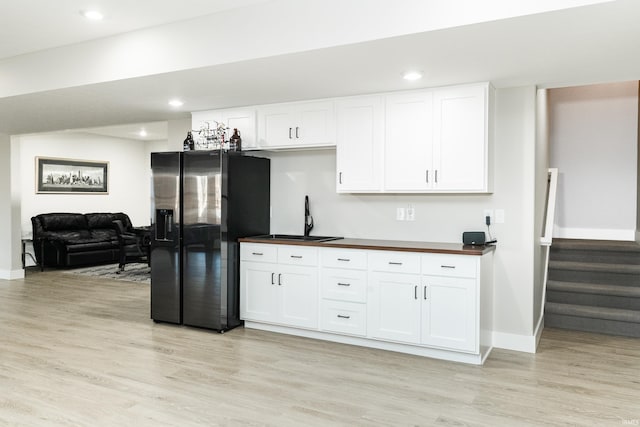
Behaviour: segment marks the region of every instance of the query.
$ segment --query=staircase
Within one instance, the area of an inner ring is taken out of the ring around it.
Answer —
[[[545,309],[545,326],[634,337],[640,337],[640,245],[634,242],[616,241],[564,239],[553,239],[550,256],[547,287],[547,301]]]

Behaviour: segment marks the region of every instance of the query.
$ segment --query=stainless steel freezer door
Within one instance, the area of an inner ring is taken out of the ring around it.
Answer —
[[[222,155],[218,152],[195,152],[183,153],[183,251],[183,324],[213,329],[222,329],[221,317],[223,294],[227,284],[227,262],[221,241],[222,209]]]
[[[152,173],[151,192],[151,232],[151,318],[156,321],[176,323],[181,323],[181,306],[180,243],[180,180],[181,158],[180,153],[152,153],[151,158]]]

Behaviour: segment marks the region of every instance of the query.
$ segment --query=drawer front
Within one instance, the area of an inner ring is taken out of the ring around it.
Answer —
[[[366,305],[355,303],[327,300],[323,300],[321,304],[321,328],[323,331],[353,335],[366,336]]]
[[[321,260],[321,265],[325,267],[347,269],[357,269],[366,270],[367,266],[367,252],[363,250],[354,250],[330,248],[323,248],[320,250]]]
[[[340,269],[322,268],[321,273],[322,296],[329,299],[353,302],[358,302],[362,303],[366,302],[366,293],[367,271]]]
[[[420,255],[413,253],[386,251],[371,251],[369,254],[369,266],[372,271],[420,274]]]
[[[479,258],[475,256],[458,255],[434,254],[422,255],[422,273],[428,275],[452,277],[458,277],[477,278],[477,269]]]
[[[278,247],[278,254],[277,259],[280,264],[300,265],[309,266],[318,266],[318,249],[313,247],[280,245]]]
[[[275,263],[277,260],[277,249],[276,245],[264,244],[241,243],[241,260],[244,261],[264,262]]]

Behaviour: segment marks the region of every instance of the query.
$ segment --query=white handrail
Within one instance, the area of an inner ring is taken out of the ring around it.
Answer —
[[[548,276],[550,250],[553,238],[553,231],[555,216],[555,212],[557,188],[558,168],[549,168],[548,173],[548,181],[545,216],[545,222],[543,230],[543,234],[540,241],[541,246],[545,247],[545,261],[543,277],[543,286],[540,307],[540,313],[538,322],[534,331],[538,331],[543,319],[546,300],[546,292]]]

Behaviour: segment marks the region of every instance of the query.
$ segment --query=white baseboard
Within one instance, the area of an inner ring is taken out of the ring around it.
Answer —
[[[554,237],[560,238],[579,239],[608,240],[633,241],[637,239],[637,233],[635,229],[595,229],[573,228],[563,228],[556,226],[554,228]]]
[[[535,335],[530,336],[506,333],[494,331],[493,334],[493,347],[503,349],[523,352],[532,353],[536,353],[537,344],[539,340],[539,336],[543,328],[538,328],[541,330]]]
[[[7,280],[23,279],[25,276],[23,268],[18,270],[0,270],[0,279]]]

